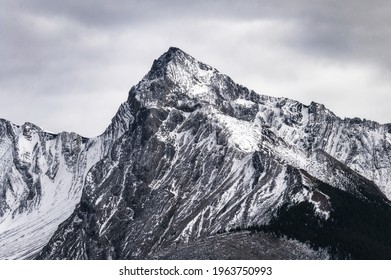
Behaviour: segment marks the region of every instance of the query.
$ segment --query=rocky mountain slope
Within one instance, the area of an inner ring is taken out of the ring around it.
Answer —
[[[126,103],[120,109],[112,124],[101,136],[91,139],[86,139],[74,133],[63,133],[56,135],[44,131],[40,128],[27,122],[22,126],[16,126],[5,120],[0,120],[0,255],[0,259],[13,258],[28,258],[36,254],[48,241],[60,224],[71,215],[75,207],[80,201],[87,171],[107,154],[113,140],[117,138],[124,132],[125,128],[117,118],[126,119]]]
[[[0,202],[0,258],[24,258],[33,256],[42,249],[36,257],[40,259],[133,259],[178,256],[172,248],[194,248],[193,244],[205,244],[203,240],[218,239],[225,245],[237,235],[222,232],[247,230],[269,231],[311,243],[314,251],[324,247],[332,253],[331,257],[360,257],[352,254],[349,248],[340,248],[330,240],[318,240],[316,232],[304,237],[285,224],[287,217],[298,218],[298,224],[292,226],[310,232],[318,225],[326,225],[332,229],[345,219],[340,217],[340,200],[346,195],[351,204],[376,216],[378,223],[369,224],[376,233],[391,214],[391,125],[356,119],[340,119],[322,105],[314,103],[307,106],[292,100],[261,95],[235,83],[227,76],[176,48],[171,48],[154,62],[150,72],[130,90],[128,100],[122,105],[109,128],[99,137],[88,139],[72,134],[51,135],[31,125],[17,127],[3,120],[0,132],[0,163],[7,172],[0,173],[0,186],[2,194]],[[302,257],[326,256],[309,250],[297,241],[286,246],[301,248]],[[353,222],[349,230],[371,240],[377,238],[355,227]],[[315,225],[302,223],[302,214],[313,219]],[[378,239],[381,249],[391,245]],[[240,236],[243,241],[253,242],[254,238]],[[9,244],[18,239],[18,248]]]

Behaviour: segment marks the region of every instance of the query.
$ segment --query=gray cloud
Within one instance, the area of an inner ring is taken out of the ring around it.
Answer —
[[[149,69],[153,60],[173,45],[180,47],[197,58],[216,67],[237,81],[261,93],[292,98],[307,103],[313,100],[323,103],[341,116],[357,116],[390,123],[391,115],[385,105],[391,103],[389,78],[391,66],[391,55],[388,50],[391,44],[391,6],[385,1],[308,1],[301,0],[283,1],[222,1],[88,1],[0,1],[2,8],[0,12],[0,57],[2,64],[0,68],[0,116],[17,123],[31,121],[52,131],[71,130],[89,136],[97,135],[106,127],[121,102],[125,101],[128,89],[139,80]]]

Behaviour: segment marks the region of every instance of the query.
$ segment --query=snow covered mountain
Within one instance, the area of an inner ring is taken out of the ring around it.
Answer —
[[[345,248],[335,248],[331,241],[315,240],[315,235],[304,237],[285,226],[288,217],[302,218],[303,213],[315,220],[313,227],[326,225],[331,229],[345,219],[345,209],[363,209],[376,216],[376,224],[364,221],[375,233],[379,225],[391,218],[391,125],[356,119],[340,119],[322,105],[314,103],[307,106],[292,100],[261,95],[235,83],[227,76],[176,48],[171,48],[154,62],[148,74],[130,90],[128,99],[120,108],[108,129],[97,138],[85,139],[73,133],[49,134],[30,124],[18,127],[6,121],[0,121],[0,258],[26,258],[35,256],[40,259],[122,259],[172,257],[177,248],[190,248],[191,253],[202,247],[194,244],[210,244],[206,240],[220,240],[220,244],[226,244],[240,237],[243,243],[254,244],[251,234],[244,235],[228,232],[252,230],[279,233],[303,241],[312,241],[313,249],[302,243],[281,241],[284,246],[294,246],[303,257],[314,258],[326,256],[317,248],[323,248],[352,257],[358,256]],[[361,236],[361,232],[352,221],[351,231]],[[256,237],[257,242],[269,240],[270,236]],[[379,248],[389,248],[390,244],[383,244],[378,238]],[[340,206],[343,199],[351,204]],[[298,254],[284,257],[300,258]],[[244,253],[238,249],[236,256]],[[207,257],[200,252],[197,257]]]
[[[0,259],[13,258],[28,258],[34,255],[46,244],[57,228],[59,224],[69,217],[80,200],[86,177],[87,171],[107,154],[112,140],[118,138],[125,129],[122,124],[118,122],[117,118],[126,119],[126,104],[121,106],[112,124],[99,138],[86,139],[74,133],[63,133],[56,135],[49,133],[30,123],[26,123],[22,126],[16,126],[5,120],[0,120],[0,243]]]

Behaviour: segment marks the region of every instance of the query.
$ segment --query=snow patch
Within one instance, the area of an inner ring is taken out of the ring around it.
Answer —
[[[386,139],[391,145],[391,133],[387,133],[386,135]]]
[[[249,100],[244,99],[240,98],[239,98],[235,100],[235,103],[242,106],[247,107],[251,107],[255,105],[255,103]]]
[[[218,119],[218,123],[224,126],[230,133],[230,140],[232,144],[241,150],[248,153],[253,152],[259,149],[259,145],[262,141],[262,131],[261,127],[254,123],[237,119],[229,116],[217,113],[215,116]]]

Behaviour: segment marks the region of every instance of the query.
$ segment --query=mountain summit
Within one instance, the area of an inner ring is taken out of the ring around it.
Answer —
[[[111,124],[102,135],[88,139],[72,134],[52,135],[39,130],[27,130],[4,121],[0,121],[0,164],[5,172],[0,173],[0,184],[3,195],[0,199],[0,258],[70,259],[231,258],[391,258],[388,236],[391,232],[391,205],[391,126],[357,119],[341,119],[320,104],[312,103],[308,106],[293,100],[261,95],[235,83],[227,76],[176,48],[171,48],[154,62],[151,69],[138,84],[132,87],[127,101],[122,104]],[[232,250],[232,243],[241,245]]]
[[[168,51],[161,56],[156,60],[154,62],[149,72],[146,77],[151,80],[164,77],[166,74],[167,69],[170,63],[171,64],[175,64],[177,68],[181,63],[185,68],[185,66],[186,62],[193,63],[191,62],[195,61],[192,57],[188,55],[178,48],[172,47],[170,47]]]

